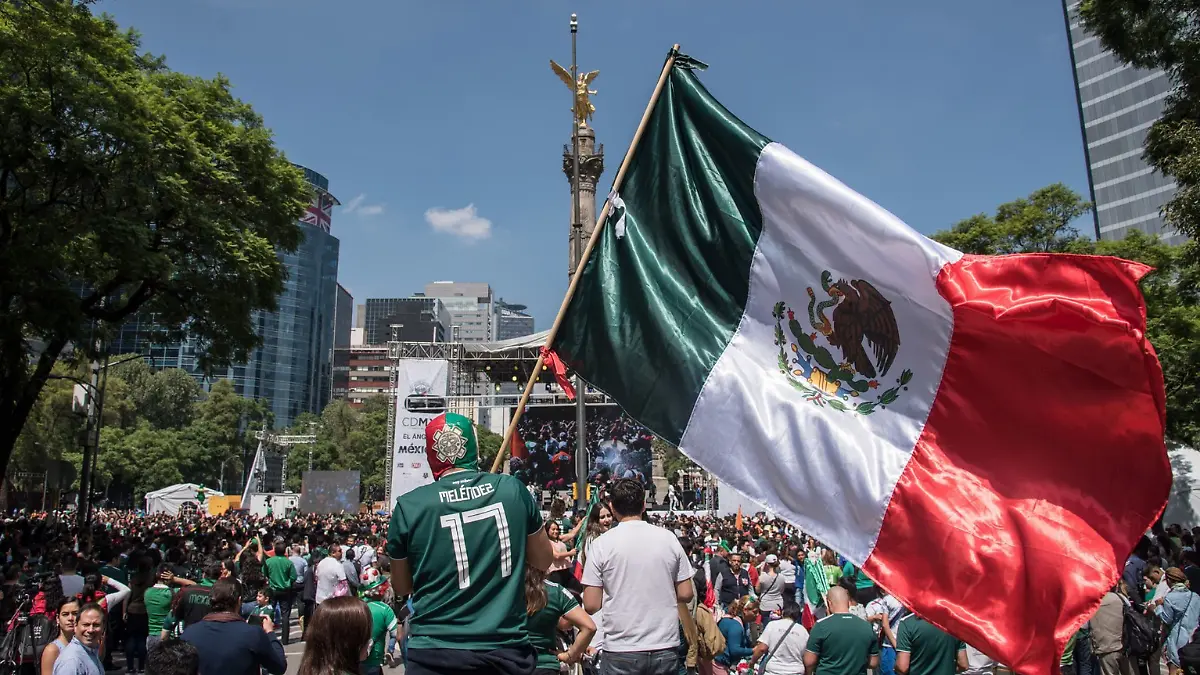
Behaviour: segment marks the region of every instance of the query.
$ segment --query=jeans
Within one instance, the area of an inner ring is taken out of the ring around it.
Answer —
[[[290,644],[291,613],[294,600],[294,593],[290,590],[276,591],[275,598],[275,610],[276,614],[279,618],[282,644],[286,645]]]
[[[360,665],[360,675],[382,675],[383,671],[381,665]]]
[[[895,666],[897,654],[896,649],[889,644],[884,644],[880,649],[880,660],[878,672],[882,675],[895,675]]]
[[[128,620],[125,626],[124,643],[124,649],[127,668],[130,672],[144,670],[147,655],[148,615],[133,613],[128,615]],[[108,650],[111,655],[113,650]]]
[[[1099,666],[1097,660],[1092,652],[1090,637],[1083,636],[1076,643],[1074,655],[1074,659],[1078,675],[1098,675],[1099,671]]]
[[[675,675],[678,671],[678,657],[674,649],[664,649],[649,651],[627,652],[604,652],[600,667],[601,675]]]

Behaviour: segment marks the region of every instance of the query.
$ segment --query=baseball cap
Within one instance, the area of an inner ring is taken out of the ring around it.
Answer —
[[[765,559],[766,564],[778,564],[779,560],[776,554],[768,554]]]

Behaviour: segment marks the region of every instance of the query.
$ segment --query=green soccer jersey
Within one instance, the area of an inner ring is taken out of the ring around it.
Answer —
[[[822,675],[866,675],[869,660],[871,656],[879,653],[879,643],[870,624],[861,618],[848,613],[834,613],[820,620],[813,626],[805,649],[819,656],[817,671]]]
[[[372,622],[371,633],[371,639],[368,656],[361,664],[368,666],[379,666],[383,664],[385,652],[388,641],[387,635],[398,626],[398,622],[393,610],[386,604],[377,600],[373,600],[367,603]]]
[[[898,653],[910,653],[909,675],[953,675],[957,672],[956,661],[958,652],[966,649],[965,643],[953,637],[916,615],[909,615],[900,621],[896,635]]]
[[[144,597],[144,603],[146,608],[148,620],[149,636],[158,637],[163,629],[163,623],[170,611],[170,606],[174,596],[172,589],[164,585],[156,585],[145,590]]]
[[[565,588],[547,580],[544,584],[547,595],[547,606],[527,618],[527,629],[530,641],[537,653],[537,668],[557,670],[560,664],[556,656],[557,648],[557,624],[559,619],[579,604]]]
[[[393,559],[406,559],[412,575],[414,615],[409,627],[410,647],[488,650],[529,643],[525,628],[526,605],[523,592],[526,538],[542,528],[542,517],[526,487],[512,476],[470,471],[446,473],[441,479],[400,496],[393,511],[388,533],[387,555]]]

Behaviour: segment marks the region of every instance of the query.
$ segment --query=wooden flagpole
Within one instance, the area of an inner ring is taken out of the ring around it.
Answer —
[[[585,266],[596,244],[611,207],[611,201],[606,199],[596,221],[595,228],[580,258],[555,320],[546,337],[545,347],[551,348],[565,316],[566,311],[575,292]],[[675,43],[668,57],[638,126],[616,175],[611,191],[618,193],[627,170],[670,72],[679,50],[679,45]],[[539,354],[533,370],[506,431],[502,443],[491,468],[492,473],[498,472],[509,450],[515,431],[543,367],[543,355]],[[585,391],[578,391],[576,396],[585,396]]]

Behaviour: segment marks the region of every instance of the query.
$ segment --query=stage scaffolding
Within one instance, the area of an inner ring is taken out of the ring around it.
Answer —
[[[389,386],[387,486],[391,486],[392,456],[396,426],[397,377],[400,364],[405,359],[444,360],[448,362],[446,409],[461,414],[503,435],[512,411],[519,401],[521,392],[535,365],[546,333],[539,334],[496,343],[416,342],[391,341],[387,343],[388,357],[392,363]],[[552,374],[545,367],[538,377],[538,384],[528,402],[527,408],[573,406],[574,402],[561,392]],[[702,508],[712,512],[715,508],[716,481],[709,473],[702,472],[708,487]],[[612,405],[616,402],[603,393],[589,390],[586,394],[586,405]],[[664,489],[660,498],[666,499]]]

